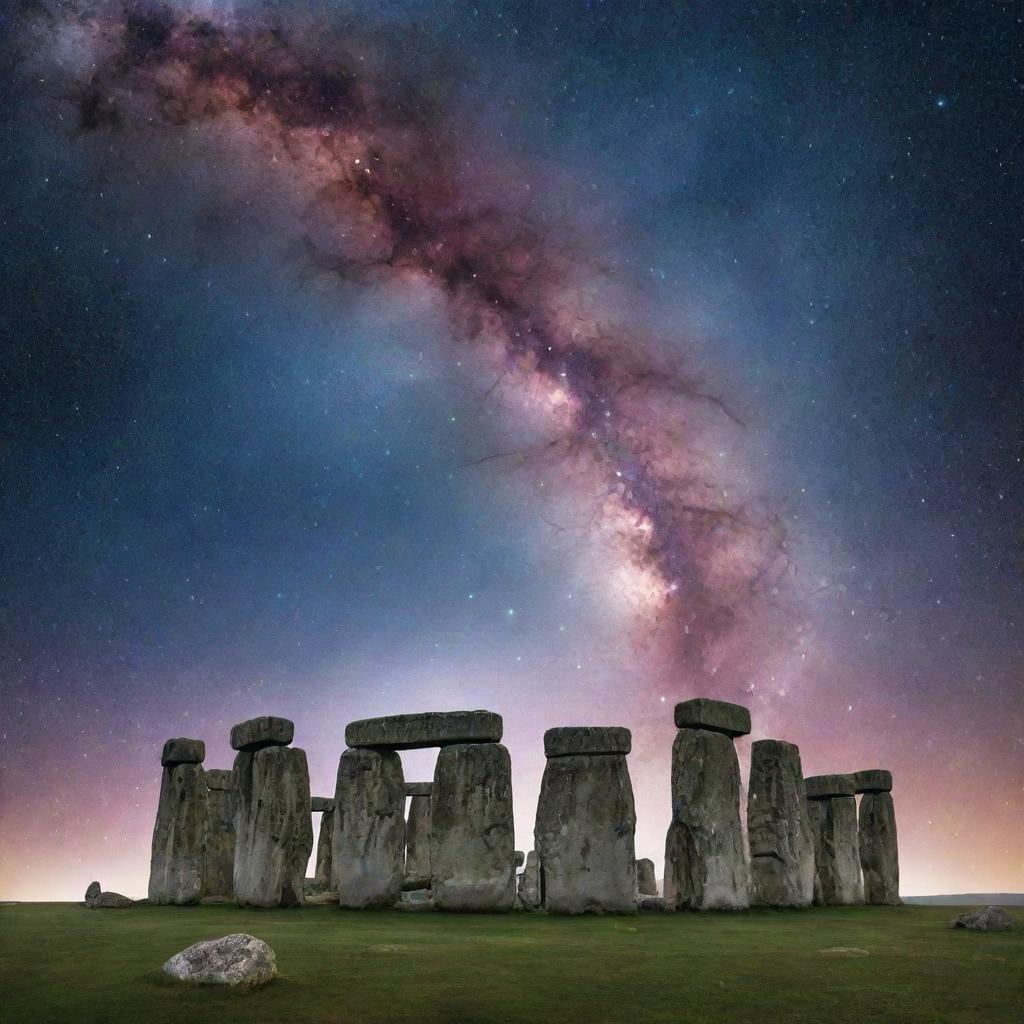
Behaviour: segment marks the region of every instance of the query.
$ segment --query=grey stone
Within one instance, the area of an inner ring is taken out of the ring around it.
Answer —
[[[199,942],[176,954],[164,963],[162,971],[177,980],[199,984],[213,984],[255,986],[269,983],[277,973],[275,953],[268,944],[253,936],[242,933],[235,933],[216,939]]]
[[[294,739],[294,725],[290,720],[272,716],[262,716],[236,724],[231,730],[230,739],[231,747],[237,751],[254,751],[264,747],[277,745],[288,746]]]
[[[432,712],[367,719],[350,723],[345,730],[346,744],[350,747],[381,747],[397,750],[412,749],[470,743],[496,743],[500,741],[503,729],[501,716],[489,710]]]
[[[313,813],[322,813],[334,810],[334,798],[315,796],[311,798],[311,809]]]
[[[654,863],[650,858],[643,858],[636,861],[638,895],[643,896],[658,896],[658,887]]]
[[[335,802],[331,798],[329,809],[323,811],[321,815],[319,832],[317,844],[314,883],[315,891],[319,892],[331,889],[333,880],[333,851],[335,824]]]
[[[185,905],[197,903],[204,894],[208,824],[208,789],[203,768],[198,763],[182,763],[163,767],[157,814],[152,840],[148,898],[151,903]]]
[[[740,818],[740,775],[738,759],[732,739],[723,731],[683,728],[677,733],[672,752],[672,818],[666,842],[666,869],[665,894],[677,907],[698,910],[723,909],[743,909],[749,906],[749,872]]]
[[[674,912],[676,908],[671,900],[667,898],[654,895],[641,895],[638,896],[637,905],[639,910],[645,912]]]
[[[173,738],[167,740],[164,745],[161,756],[161,763],[164,767],[187,763],[201,764],[205,759],[205,743],[201,740],[186,738]]]
[[[524,851],[516,850],[514,852],[514,864],[517,869],[524,866],[526,855]]]
[[[858,794],[870,792],[888,792],[892,790],[892,776],[890,771],[879,769],[857,771],[853,775],[854,791]]]
[[[900,905],[899,886],[899,870],[897,832],[893,800],[890,792],[870,790],[861,797],[858,815],[858,834],[859,854],[862,870],[865,902],[872,905]]]
[[[304,905],[324,905],[337,906],[339,902],[339,892],[327,889],[325,890],[316,890],[304,896]]]
[[[855,792],[853,776],[846,774],[829,774],[809,777],[805,779],[806,797],[811,800],[826,799],[834,797],[853,796]]]
[[[93,901],[86,904],[90,909],[125,909],[135,906],[135,901],[119,893],[107,891],[102,891],[97,895]]]
[[[235,851],[235,800],[232,782],[233,772],[221,769],[206,771],[206,779],[208,788],[206,857],[205,866],[205,895],[211,898],[233,898],[233,882]]]
[[[629,754],[631,749],[631,734],[628,729],[620,727],[603,727],[582,726],[578,727],[561,727],[549,729],[544,733],[544,743],[546,758],[592,754]]]
[[[428,889],[431,884],[430,837],[431,829],[431,800],[429,795],[415,795],[410,798],[405,837],[405,863],[403,888],[410,890]]]
[[[815,842],[815,889],[814,902],[818,905],[849,905],[864,904],[864,894],[858,848],[857,804],[853,796],[848,795],[822,799],[809,799],[807,803],[810,813]]]
[[[579,914],[591,912],[636,913],[637,886],[634,836],[636,819],[633,793],[625,756],[620,754],[559,756],[548,759],[543,776],[536,817],[535,842],[540,864],[542,905],[548,912],[560,914]]]
[[[93,881],[87,888],[84,899],[85,905],[91,905],[99,896],[101,892],[101,884],[97,881]]]
[[[399,899],[402,887],[405,839],[404,792],[405,787],[401,761],[396,752],[352,747],[343,752],[339,761],[335,799],[334,839],[332,857],[333,888],[339,891],[339,906],[354,909],[385,908],[394,905]]]
[[[414,782],[410,783],[406,783],[405,790],[406,797],[422,797],[420,796],[430,797],[432,790],[432,782]]]
[[[435,906],[442,911],[509,911],[515,901],[514,831],[510,756],[506,748],[499,743],[468,743],[444,746],[437,757],[431,800],[431,875]]]
[[[749,709],[736,704],[704,698],[695,698],[675,704],[674,715],[675,726],[680,729],[700,729],[719,732],[731,737],[736,737],[749,734],[751,730],[751,721]]]
[[[980,931],[1011,931],[1014,921],[1012,915],[1003,908],[996,906],[989,906],[982,910],[957,916],[951,922],[952,928],[962,928]]]
[[[242,906],[270,907],[301,905],[303,898],[303,881],[313,842],[308,766],[304,749],[284,746],[267,746],[254,750],[240,750],[235,759],[235,822],[236,842],[233,881],[235,899]]]
[[[815,860],[814,833],[808,810],[799,749],[793,744],[776,740],[759,740],[752,743],[747,812],[747,826],[751,860],[752,902],[758,905],[780,907],[810,907],[814,896]]]
[[[518,890],[517,894],[519,903],[524,909],[537,909],[540,905],[540,894],[539,863],[536,851],[532,850],[527,853],[524,868],[518,879]]]

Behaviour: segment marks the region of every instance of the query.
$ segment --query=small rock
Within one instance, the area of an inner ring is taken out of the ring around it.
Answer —
[[[92,902],[87,903],[87,906],[92,909],[119,909],[133,907],[135,901],[121,894],[114,892],[100,892]]]
[[[242,933],[235,933],[220,938],[197,943],[171,957],[163,966],[163,972],[179,980],[201,984],[260,985],[271,981],[277,972],[275,953],[269,945],[254,936]]]
[[[1014,922],[1011,914],[999,906],[989,906],[984,909],[976,912],[964,914],[954,917],[950,927],[981,931],[1010,931]]]
[[[317,905],[336,905],[339,901],[339,893],[336,891],[322,891],[314,892],[304,896],[304,905],[310,906]]]

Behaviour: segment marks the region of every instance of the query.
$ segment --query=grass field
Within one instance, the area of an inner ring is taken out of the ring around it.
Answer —
[[[675,914],[568,919],[526,914],[499,916],[344,912],[324,906],[285,911],[244,911],[232,906],[91,911],[72,904],[25,904],[0,908],[0,1020],[6,1022],[166,1024],[323,1022],[371,1024],[577,1024],[669,1022],[914,1024],[1024,1022],[1024,930],[988,935],[949,929],[949,907],[857,908],[717,914]],[[251,932],[276,950],[281,977],[266,988],[246,992],[183,985],[160,974],[163,960],[193,942],[237,931]]]

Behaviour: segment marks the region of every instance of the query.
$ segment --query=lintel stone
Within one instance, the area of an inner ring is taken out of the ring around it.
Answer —
[[[805,779],[807,799],[825,799],[833,797],[850,796],[855,796],[854,778],[848,774],[829,774],[809,777]]]
[[[168,739],[164,744],[161,756],[161,765],[165,767],[188,763],[201,764],[205,758],[205,743],[201,740],[180,737]]]
[[[496,743],[500,741],[503,729],[502,716],[490,711],[476,710],[470,711],[433,712],[390,716],[361,720],[349,723],[345,732],[346,743],[350,748],[377,747],[395,750],[415,749],[473,743]]]
[[[230,741],[232,749],[251,751],[274,745],[288,746],[294,738],[294,723],[286,719],[273,716],[262,716],[245,721],[234,726],[231,731]]]
[[[879,769],[857,771],[853,776],[855,792],[859,794],[869,792],[890,792],[892,788],[892,776],[890,771]]]
[[[324,812],[333,811],[335,806],[335,799],[328,797],[311,797],[311,812]]]
[[[408,797],[429,797],[432,792],[432,782],[414,782],[405,784],[405,795]]]
[[[748,709],[736,704],[704,698],[696,698],[675,704],[674,719],[677,728],[698,728],[723,733],[734,738],[751,733],[751,717]]]
[[[629,729],[621,727],[578,726],[580,727],[561,727],[549,729],[544,734],[545,755],[549,758],[564,756],[614,754],[628,754],[631,749],[631,734]]]

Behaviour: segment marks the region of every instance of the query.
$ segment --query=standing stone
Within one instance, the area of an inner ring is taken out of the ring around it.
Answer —
[[[852,777],[843,775],[809,777],[806,782],[809,809],[815,841],[815,866],[816,870],[814,900],[817,905],[853,905],[865,902],[859,859],[857,809]]]
[[[235,847],[235,829],[234,824],[235,804],[231,770],[211,769],[206,772],[206,782],[208,787],[205,886],[206,897],[231,899],[233,895],[233,878]]]
[[[413,795],[410,799],[406,829],[405,869],[403,886],[406,890],[429,889],[431,884],[431,862],[430,845],[431,823],[431,795]]]
[[[432,887],[435,908],[452,911],[509,911],[515,900],[514,836],[511,766],[508,750],[500,743],[460,743],[442,747],[436,763],[431,800],[430,844]]]
[[[163,767],[157,815],[152,840],[148,898],[151,903],[185,905],[197,903],[203,897],[206,862],[208,792],[204,771],[201,763],[205,756],[205,746],[202,741],[178,738],[165,742],[161,759]]]
[[[750,849],[753,901],[756,905],[779,907],[810,907],[814,896],[815,860],[814,834],[807,805],[806,792],[799,751],[795,745],[780,740],[758,740],[752,744],[747,816],[748,836]]]
[[[321,812],[320,826],[317,845],[315,871],[313,889],[317,892],[324,892],[330,888],[332,877],[332,857],[334,836],[335,802],[333,798],[314,798],[312,802],[313,813]]]
[[[637,884],[634,836],[636,819],[633,793],[625,756],[631,744],[628,729],[587,727],[548,730],[545,736],[546,765],[537,808],[535,839],[540,865],[541,903],[550,913],[579,914],[590,912],[632,913],[636,912]]]
[[[304,876],[313,843],[308,766],[305,750],[277,745],[267,745],[254,749],[239,750],[234,763],[236,845],[233,877],[235,898],[239,905],[261,907],[294,906],[302,904]]]
[[[858,820],[859,853],[863,876],[865,902],[874,905],[900,905],[898,849],[895,815],[891,792],[892,780],[890,772],[879,770],[854,773],[854,788],[861,796]]]
[[[518,900],[521,907],[525,909],[537,909],[540,905],[539,861],[535,850],[530,850],[526,856],[524,869],[518,878]]]
[[[666,841],[665,893],[675,907],[697,910],[746,908],[749,904],[749,872],[740,817],[740,769],[732,737],[749,728],[749,713],[740,706],[701,699],[676,706],[676,724],[700,720],[708,727],[681,727],[674,742],[672,757],[672,819]]]
[[[643,858],[636,861],[638,895],[643,896],[658,896],[658,887],[654,863],[650,858]]]
[[[339,762],[335,800],[334,840],[332,853],[333,889],[338,890],[340,907],[355,909],[388,908],[399,902],[402,889],[405,839],[404,805],[405,787],[400,757],[393,751],[364,748],[352,748],[344,750]]]

